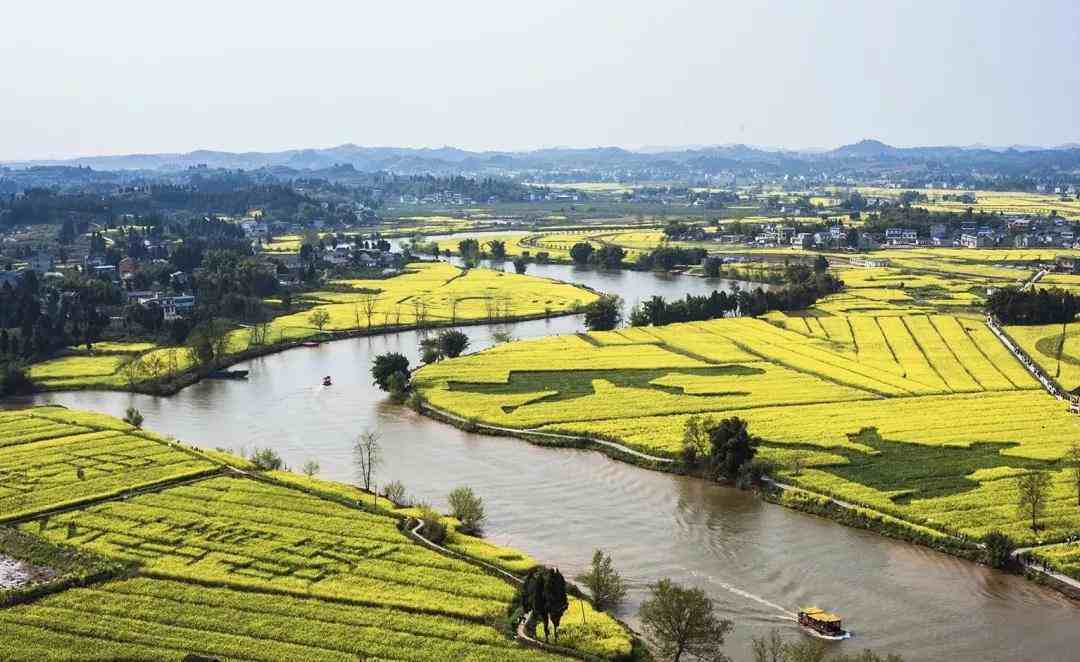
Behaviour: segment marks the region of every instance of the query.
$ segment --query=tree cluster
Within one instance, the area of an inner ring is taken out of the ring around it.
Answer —
[[[1007,287],[996,290],[987,297],[985,306],[987,311],[1004,323],[1029,324],[1069,323],[1073,321],[1080,310],[1080,298],[1069,291],[1057,288],[1021,290],[1015,287]]]

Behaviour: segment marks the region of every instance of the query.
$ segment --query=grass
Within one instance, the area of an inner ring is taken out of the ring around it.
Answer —
[[[7,660],[69,660],[91,650],[94,659],[177,659],[189,653],[233,659],[272,660],[331,660],[390,659],[428,662],[457,659],[481,662],[564,659],[520,646],[492,624],[503,621],[514,585],[471,564],[416,544],[400,530],[402,512],[390,503],[348,485],[282,472],[270,472],[266,481],[240,475],[204,477],[184,484],[160,486],[127,499],[110,499],[107,492],[75,509],[32,520],[0,536],[0,553],[53,567],[68,579],[61,592],[35,595],[34,602],[0,609],[0,658]],[[52,407],[0,412],[0,462],[18,462],[59,480],[73,466],[100,467],[129,460],[123,453],[158,448],[181,453],[214,468],[222,458],[186,449],[109,417]],[[616,621],[573,599],[560,643],[609,659],[630,653],[630,636]],[[450,519],[449,548],[520,573],[536,564],[528,555],[459,533]],[[0,518],[56,506],[58,499],[42,499],[32,508],[13,509],[0,498]],[[53,454],[65,455],[72,466],[54,472]],[[118,449],[117,439],[138,439],[145,447]],[[144,473],[125,471],[129,484],[146,484]],[[5,489],[22,485],[5,474]]]

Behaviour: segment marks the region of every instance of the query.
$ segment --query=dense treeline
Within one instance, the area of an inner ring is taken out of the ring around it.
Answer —
[[[735,315],[756,316],[772,310],[786,311],[805,309],[822,297],[840,291],[843,287],[843,282],[819,267],[815,269],[803,264],[792,264],[785,268],[784,287],[767,291],[760,287],[753,290],[734,289],[729,293],[716,290],[707,296],[688,295],[683,299],[669,301],[657,295],[643,302],[631,312],[630,323],[634,326],[652,325],[657,326],[680,322],[699,321]]]
[[[1058,288],[1022,290],[1015,287],[1006,287],[994,291],[986,300],[986,310],[1004,323],[1033,324],[1066,323],[1073,321],[1080,310],[1080,298],[1069,291]]]

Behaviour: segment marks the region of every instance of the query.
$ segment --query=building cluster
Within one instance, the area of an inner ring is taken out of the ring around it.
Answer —
[[[999,224],[991,225],[968,222],[952,225],[937,223],[924,227],[890,227],[882,231],[871,231],[838,221],[814,232],[802,231],[793,222],[780,222],[761,225],[752,237],[720,233],[709,236],[720,243],[733,244],[747,243],[765,247],[792,247],[804,249],[853,248],[861,251],[882,247],[1028,248],[1035,247],[1080,248],[1080,235],[1074,223],[1059,217],[1012,217]]]

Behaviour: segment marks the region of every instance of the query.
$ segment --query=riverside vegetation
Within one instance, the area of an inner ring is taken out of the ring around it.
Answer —
[[[300,342],[343,335],[377,333],[394,329],[430,327],[538,317],[573,312],[597,299],[597,295],[585,289],[543,278],[486,269],[462,269],[442,262],[410,264],[402,274],[387,278],[330,281],[326,289],[308,293],[288,306],[300,309],[289,312],[280,298],[269,301],[280,313],[270,321],[238,327],[210,323],[193,333],[185,346],[163,346],[152,343],[103,342],[92,345],[92,349],[68,348],[62,356],[30,365],[27,376],[41,389],[102,388],[168,392],[191,381],[195,374],[258,354],[293,346]]]

